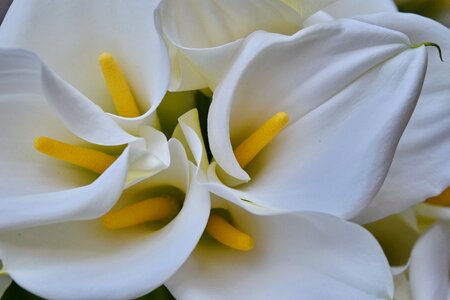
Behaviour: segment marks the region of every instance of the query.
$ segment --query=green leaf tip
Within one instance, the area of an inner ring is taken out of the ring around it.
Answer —
[[[438,51],[439,55],[441,61],[444,62],[441,48],[440,47],[438,44],[430,42],[425,42],[417,44],[413,44],[412,43],[411,48],[417,48],[422,46],[429,47],[429,46],[436,47]]]

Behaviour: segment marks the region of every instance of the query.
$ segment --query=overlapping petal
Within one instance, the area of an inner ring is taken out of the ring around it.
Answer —
[[[249,214],[241,209],[229,206],[235,225],[246,229],[255,241],[255,247],[252,251],[244,253],[233,250],[204,237],[188,260],[181,268],[166,284],[175,297],[181,299],[230,299],[234,298],[263,299],[281,298],[286,299],[320,299],[329,298],[332,292],[333,299],[392,299],[393,285],[389,267],[380,247],[367,231],[358,226],[327,215],[315,213],[302,213],[297,216],[293,215],[262,217]]]
[[[40,1],[18,0],[13,3],[0,29],[0,46],[26,48],[37,52],[56,73],[104,110],[113,113],[112,117],[125,126],[136,126],[145,122],[156,108],[165,94],[169,78],[169,63],[166,49],[155,24],[153,13],[159,1],[94,1],[84,0],[67,3],[51,0]],[[143,116],[135,119],[125,119],[114,115],[114,109],[97,61],[99,55],[104,52],[111,52],[118,61],[124,71]]]
[[[438,223],[420,238],[413,250],[409,270],[409,277],[413,298],[417,300],[436,299],[450,299],[450,280],[449,276],[450,264],[450,227],[448,223]]]
[[[0,229],[52,223],[64,220],[83,219],[98,216],[108,210],[119,196],[126,177],[128,160],[128,150],[123,151],[113,165],[96,179],[91,173],[44,156],[35,150],[33,141],[36,137],[45,135],[70,143],[85,145],[86,143],[66,129],[63,123],[53,112],[58,110],[58,104],[48,100],[45,86],[43,76],[46,67],[32,53],[21,50],[0,50],[0,63],[2,71],[0,75],[0,137],[2,146],[0,150],[0,197]],[[136,138],[129,135],[111,120],[103,123],[103,127],[89,129],[86,122],[78,121],[80,131],[93,138],[105,142],[104,137],[117,143]],[[67,119],[63,119],[68,126],[74,128],[71,118],[83,115],[79,110],[74,110]],[[88,113],[93,119],[104,114],[87,105]],[[90,125],[95,125],[97,121],[93,120]]]
[[[187,90],[208,87],[214,89],[232,62],[239,48],[247,36],[253,32],[260,30],[290,35],[301,29],[302,17],[307,17],[314,12],[329,4],[330,0],[311,1],[233,0],[220,1],[202,0],[163,0],[159,8],[162,32],[167,43],[169,50],[172,67],[171,81],[169,86],[169,90]],[[288,2],[288,6],[282,2]]]
[[[343,20],[338,22],[323,24],[308,28],[291,37],[265,33],[256,33],[250,40],[220,86],[216,89],[208,118],[208,134],[212,152],[218,164],[228,175],[216,169],[219,178],[233,177],[240,180],[241,185],[235,187],[239,197],[265,207],[298,211],[309,210],[329,213],[348,218],[364,208],[377,192],[383,182],[399,139],[410,117],[420,92],[427,64],[425,47],[412,49],[408,37],[400,32],[352,20]],[[233,148],[279,110],[288,112],[290,120],[288,126],[265,148],[245,170],[240,167],[233,153]]]
[[[139,197],[145,197],[155,189],[169,185],[185,192],[184,206],[175,219],[158,231],[154,231],[151,226],[143,225],[117,231],[108,231],[101,226],[99,220],[71,222],[2,233],[0,237],[0,255],[3,259],[7,271],[18,284],[38,295],[46,298],[69,299],[131,299],[147,293],[165,282],[183,263],[196,245],[203,231],[209,216],[210,202],[208,193],[192,180],[196,170],[187,160],[184,150],[178,141],[172,139],[169,143],[171,154],[171,166],[158,174],[127,189],[116,207],[138,201]]]
[[[450,163],[449,159],[450,147],[450,108],[449,93],[450,89],[449,70],[450,48],[449,29],[432,20],[415,15],[407,14],[380,14],[360,18],[360,20],[374,25],[404,33],[414,44],[426,41],[437,43],[442,50],[444,62],[440,61],[437,49],[428,50],[429,64],[422,92],[417,106],[396,150],[393,162],[382,188],[366,210],[355,220],[359,222],[369,222],[403,210],[432,196],[440,194],[444,189],[450,185]]]

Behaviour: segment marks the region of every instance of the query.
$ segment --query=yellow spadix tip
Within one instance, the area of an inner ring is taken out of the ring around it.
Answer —
[[[248,235],[242,232],[233,226],[224,218],[218,214],[212,213],[209,218],[206,228],[206,232],[219,242],[231,248],[242,251],[248,251],[254,248],[254,242],[252,238]]]
[[[116,159],[114,156],[95,150],[65,143],[46,137],[37,137],[34,141],[35,149],[42,153],[64,161],[90,170],[99,174],[103,173]]]
[[[109,91],[113,100],[116,111],[119,116],[128,117],[136,117],[140,116],[140,112],[137,106],[135,99],[133,95],[126,79],[118,64],[110,53],[104,52],[99,57],[99,63]]]
[[[450,204],[450,187],[444,191],[444,192],[437,196],[433,197],[430,198],[426,200],[426,203],[441,206],[449,206]]]
[[[244,168],[275,138],[288,123],[289,119],[287,112],[278,112],[267,121],[262,126],[257,129],[238,146],[234,149],[234,153],[237,160],[240,166]]]
[[[109,212],[102,217],[101,222],[104,227],[108,229],[120,229],[152,221],[160,221],[174,217],[181,209],[181,203],[172,197],[161,196],[141,201],[134,204],[118,210]]]

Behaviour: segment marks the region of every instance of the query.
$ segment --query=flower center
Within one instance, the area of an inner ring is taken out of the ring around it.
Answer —
[[[267,121],[262,126],[257,129],[239,145],[234,149],[234,154],[240,166],[244,168],[272,141],[281,131],[287,125],[288,121],[288,114],[284,112],[278,112]]]
[[[115,160],[115,157],[102,152],[61,142],[47,137],[37,137],[34,143],[36,149],[42,153],[90,170],[99,174],[103,173]],[[120,68],[111,54],[104,52],[99,57],[99,63],[105,79],[107,86],[112,98],[118,115],[125,117],[138,117],[140,113],[135,100],[132,94],[128,84]]]
[[[113,100],[116,111],[119,116],[127,117],[131,118],[133,117],[137,117],[141,115],[126,79],[121,70],[119,66],[111,54],[104,52],[99,57],[99,63],[109,91]]]
[[[205,230],[208,234],[221,243],[231,248],[242,251],[248,251],[254,248],[254,242],[252,238],[247,234],[242,232],[229,223],[225,218],[220,215],[216,213],[212,212],[210,216]]]
[[[110,211],[102,217],[101,222],[104,227],[108,229],[120,229],[140,224],[151,221],[157,221],[169,219],[177,215],[181,208],[181,204],[174,197],[166,196],[162,196],[141,201],[116,211]]]
[[[103,173],[115,160],[117,158],[103,152],[83,147],[73,145],[65,143],[46,137],[37,137],[34,141],[35,148],[42,153],[64,161],[87,169],[99,174]]]

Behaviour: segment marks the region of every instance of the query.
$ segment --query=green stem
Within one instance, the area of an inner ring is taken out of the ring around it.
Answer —
[[[423,46],[427,47],[431,46],[437,48],[439,55],[441,61],[444,62],[442,54],[442,51],[439,45],[435,43],[429,42],[425,42],[417,44],[413,44],[412,43],[411,48],[417,48]]]

